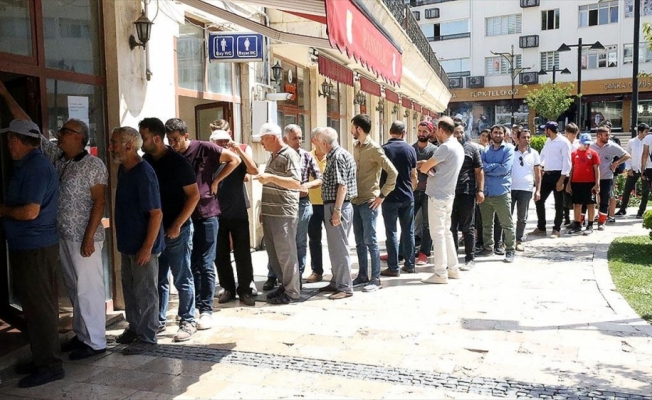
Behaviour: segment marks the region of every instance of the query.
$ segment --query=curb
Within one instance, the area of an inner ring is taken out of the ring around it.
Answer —
[[[652,326],[635,312],[628,303],[617,290],[611,276],[608,264],[608,251],[612,241],[617,237],[613,236],[603,237],[598,240],[594,250],[592,265],[593,272],[598,290],[614,313],[622,322],[631,326],[639,332],[647,336],[652,336]]]

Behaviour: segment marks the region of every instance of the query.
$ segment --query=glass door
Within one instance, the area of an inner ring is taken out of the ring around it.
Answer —
[[[233,104],[229,102],[214,102],[216,103],[203,104],[195,106],[195,117],[196,125],[195,130],[198,140],[202,140],[209,141],[211,133],[209,126],[213,121],[220,119],[225,119],[230,125],[232,130],[234,133]]]

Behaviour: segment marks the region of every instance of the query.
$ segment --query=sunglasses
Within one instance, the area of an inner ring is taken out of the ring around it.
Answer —
[[[520,156],[519,157],[520,166],[524,166],[524,163],[523,158],[524,157]]]
[[[65,127],[62,127],[57,131],[58,135],[65,135],[66,133],[67,132],[71,132],[75,134],[81,134],[81,132]]]

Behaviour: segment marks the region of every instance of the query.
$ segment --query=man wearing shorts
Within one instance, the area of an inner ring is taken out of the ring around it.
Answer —
[[[600,158],[597,152],[589,147],[593,142],[589,133],[584,133],[579,136],[580,147],[571,153],[571,168],[570,179],[566,186],[566,192],[571,194],[572,198],[574,215],[574,220],[567,233],[572,234],[581,233],[581,214],[582,207],[588,207],[588,220],[586,229],[583,234],[588,235],[593,232],[593,225],[595,210],[596,195],[600,192]]]

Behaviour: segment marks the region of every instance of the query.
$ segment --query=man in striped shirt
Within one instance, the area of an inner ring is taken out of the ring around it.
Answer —
[[[287,238],[295,238],[297,229],[299,205],[299,190],[301,182],[299,154],[283,142],[281,128],[273,123],[264,123],[257,135],[266,151],[272,152],[266,165],[265,172],[253,177],[263,185],[261,204],[261,212],[265,244],[271,266],[280,283],[279,287],[267,295],[267,301],[271,304],[287,304],[300,298],[300,280],[296,244]]]

